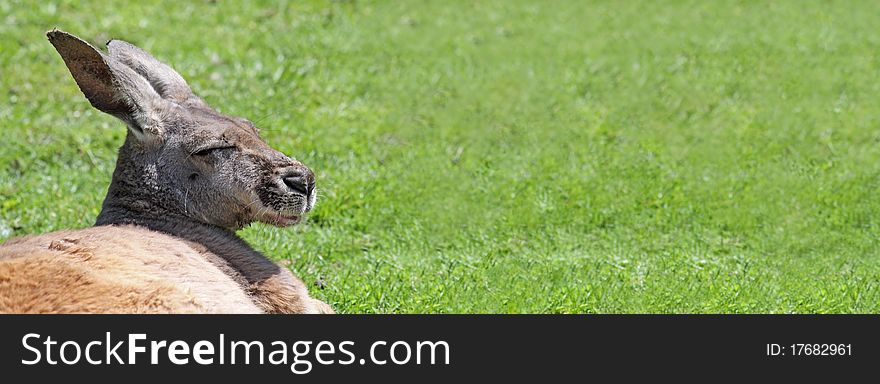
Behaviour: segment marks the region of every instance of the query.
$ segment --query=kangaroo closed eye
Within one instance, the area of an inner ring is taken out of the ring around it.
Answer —
[[[210,154],[216,151],[232,149],[236,149],[237,147],[233,145],[224,144],[224,145],[211,146],[194,151],[191,155],[196,156],[205,156]]]

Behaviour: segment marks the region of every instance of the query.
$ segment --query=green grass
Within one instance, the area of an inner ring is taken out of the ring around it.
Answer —
[[[0,2],[0,130],[0,239],[92,224],[98,212],[125,132],[123,124],[90,108],[43,34],[55,26],[101,44],[112,36],[139,44],[180,71],[199,94],[222,111],[256,120],[268,143],[308,164],[318,175],[319,203],[307,223],[289,230],[255,225],[241,234],[265,254],[284,261],[312,287],[312,292],[341,312],[482,312],[819,313],[880,312],[880,142],[880,13],[873,2],[759,1],[578,2],[574,1],[384,1],[298,2],[285,7],[269,1],[133,3],[121,6],[95,1]]]

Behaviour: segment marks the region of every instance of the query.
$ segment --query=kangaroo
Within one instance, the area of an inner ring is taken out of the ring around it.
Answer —
[[[46,33],[79,87],[92,106],[123,121],[128,128],[102,208],[93,227],[11,239],[0,246],[0,312],[9,313],[334,313],[329,305],[310,297],[305,284],[287,269],[275,264],[236,235],[236,231],[256,221],[282,227],[297,224],[316,204],[315,176],[308,167],[268,146],[259,136],[259,130],[248,120],[219,113],[194,94],[180,74],[136,46],[120,40],[108,41],[106,54],[74,35],[56,29]]]

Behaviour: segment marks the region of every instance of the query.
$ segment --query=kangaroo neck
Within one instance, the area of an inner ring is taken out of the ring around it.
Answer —
[[[210,260],[246,289],[280,273],[280,267],[253,248],[231,230],[197,222],[185,217],[177,215],[135,213],[124,209],[105,204],[96,221],[96,226],[107,225],[135,225],[166,234],[194,243],[220,258],[223,263],[218,263],[214,260]]]

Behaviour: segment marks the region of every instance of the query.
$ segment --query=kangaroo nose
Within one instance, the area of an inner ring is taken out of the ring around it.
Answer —
[[[307,196],[311,195],[315,187],[315,183],[314,174],[306,168],[296,168],[289,170],[283,174],[282,179],[285,185],[292,190]]]

